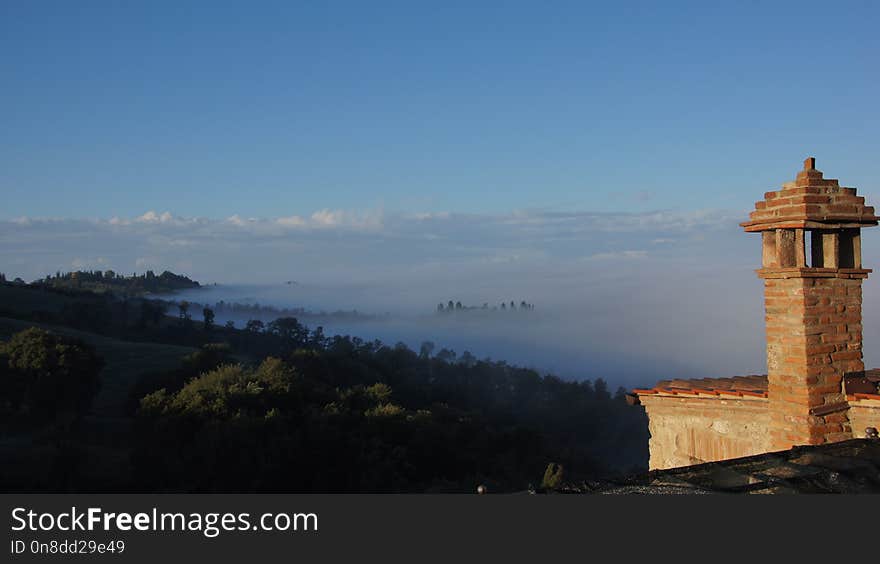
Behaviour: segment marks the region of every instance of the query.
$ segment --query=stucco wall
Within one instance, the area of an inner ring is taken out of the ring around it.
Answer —
[[[862,400],[850,401],[849,417],[853,432],[853,437],[858,438],[865,438],[865,428],[870,427],[880,429],[880,400],[875,399],[873,400]]]
[[[764,398],[751,398],[735,399],[707,396],[693,397],[653,395],[639,397],[649,416],[650,439],[649,444],[650,457],[649,464],[650,469],[664,469],[763,453],[770,450],[768,401]]]

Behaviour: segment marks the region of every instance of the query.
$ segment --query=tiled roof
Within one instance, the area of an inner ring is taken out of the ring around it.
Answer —
[[[661,380],[652,388],[633,389],[632,393],[637,396],[642,395],[718,396],[753,397],[767,398],[768,380],[766,375],[750,375],[724,378],[680,379]],[[880,369],[873,369],[858,373],[846,375],[845,386],[848,401],[869,400],[880,400]]]
[[[768,381],[766,375],[748,375],[723,378],[709,378],[685,380],[680,379],[664,380],[657,383],[652,389],[636,389],[632,392],[637,395],[653,394],[670,395],[691,395],[753,397],[767,397]]]
[[[845,381],[845,388],[848,401],[871,400],[880,400],[880,369],[871,369],[860,373],[847,375]]]

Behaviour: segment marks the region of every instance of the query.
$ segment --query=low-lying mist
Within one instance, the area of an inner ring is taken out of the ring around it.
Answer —
[[[175,296],[211,306],[219,301],[284,308],[302,308],[316,315],[300,315],[301,321],[313,328],[321,324],[326,334],[350,334],[366,340],[378,339],[390,345],[401,341],[416,351],[425,340],[434,343],[434,354],[445,348],[460,355],[467,351],[479,358],[493,358],[575,379],[604,378],[612,386],[647,385],[661,378],[716,376],[763,372],[764,368],[761,285],[749,269],[739,272],[727,267],[685,272],[665,267],[662,263],[645,258],[635,261],[609,261],[591,275],[575,278],[561,277],[507,285],[494,301],[488,294],[467,298],[471,292],[446,290],[425,285],[414,288],[379,287],[287,285],[257,286],[217,285]],[[232,320],[241,328],[248,319],[259,318],[267,322],[278,315],[267,313],[234,313],[218,311],[216,323]],[[451,300],[477,308],[437,313],[437,304]],[[362,316],[329,313],[338,310],[359,312]],[[534,309],[521,309],[521,300],[534,304]],[[518,308],[498,307],[513,300]]]
[[[760,262],[760,237],[743,233],[738,225],[747,212],[700,211],[604,214],[537,210],[494,215],[434,214],[359,214],[324,212],[308,217],[212,220],[151,213],[138,218],[88,221],[23,219],[0,222],[4,268],[8,275],[38,278],[67,265],[73,269],[113,269],[122,273],[171,270],[201,281],[205,288],[171,297],[213,306],[219,300],[346,315],[295,315],[310,328],[321,324],[327,334],[346,334],[419,348],[423,340],[435,343],[435,353],[444,348],[521,365],[575,379],[605,378],[611,387],[650,385],[660,378],[715,377],[765,372],[764,326],[762,284],[754,273]],[[872,276],[864,284],[864,337],[866,366],[880,365],[880,289]],[[863,235],[864,265],[880,265],[880,234],[868,228]],[[450,301],[491,309],[437,314],[437,304]],[[217,324],[232,318],[240,328],[250,318],[273,316],[217,312]],[[529,311],[490,311],[509,302],[534,304]]]

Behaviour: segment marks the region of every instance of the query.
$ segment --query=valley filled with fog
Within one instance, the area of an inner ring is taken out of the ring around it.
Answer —
[[[203,288],[163,297],[215,307],[216,302],[294,310],[291,315],[310,327],[323,326],[326,334],[347,334],[390,344],[402,342],[417,351],[424,340],[434,342],[436,354],[443,348],[550,372],[569,379],[605,379],[611,387],[652,385],[657,379],[730,376],[765,372],[763,290],[754,271],[760,264],[760,238],[743,232],[737,223],[747,216],[745,211],[663,211],[635,214],[613,214],[532,210],[493,215],[439,214],[365,214],[328,212],[293,218],[216,220],[149,213],[137,218],[88,221],[25,219],[0,223],[0,234],[11,242],[6,256],[10,271],[27,279],[39,278],[65,264],[78,269],[115,269],[122,272],[169,269],[201,281]],[[880,286],[873,275],[864,284],[864,331],[866,367],[880,366]],[[216,310],[215,324],[233,320],[240,329],[248,319],[272,320],[273,312]],[[863,234],[864,265],[880,265],[880,235],[868,230]],[[450,300],[479,309],[438,314],[436,305]],[[532,310],[490,310],[510,301],[533,304]],[[202,309],[193,307],[188,313],[199,320]]]
[[[301,283],[294,285],[216,285],[167,297],[213,307],[220,301],[258,308],[235,312],[219,307],[215,323],[223,324],[231,320],[241,329],[250,318],[268,322],[282,314],[277,310],[301,308],[305,313],[291,314],[311,328],[322,326],[326,335],[348,334],[367,340],[377,339],[389,344],[401,342],[417,351],[425,340],[434,344],[434,355],[447,348],[460,356],[467,351],[476,357],[499,360],[572,379],[605,379],[612,387],[648,385],[660,378],[718,376],[763,372],[764,354],[760,284],[749,269],[739,273],[729,270],[700,272],[648,271],[659,264],[646,259],[633,264],[612,264],[618,271],[578,281],[533,289],[527,300],[535,309],[510,308],[500,309],[500,300],[480,299],[460,300],[477,308],[438,312],[436,306],[458,296],[425,295],[420,303],[398,301],[408,293],[360,287],[314,287]],[[202,309],[194,308],[191,313],[198,320]],[[510,297],[518,307],[522,300],[518,295]],[[409,297],[419,293],[409,289]]]

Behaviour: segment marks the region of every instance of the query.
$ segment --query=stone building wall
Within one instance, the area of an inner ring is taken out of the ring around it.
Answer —
[[[719,396],[684,396],[656,395],[640,395],[640,402],[648,412],[650,436],[649,447],[650,455],[649,466],[651,470],[670,468],[757,454],[771,450],[768,432],[770,418],[767,399],[755,397],[735,398]]]
[[[876,395],[870,399],[861,399],[855,398],[849,400],[849,417],[853,432],[854,437],[860,438],[864,437],[866,428],[873,427],[880,430],[880,396]]]

